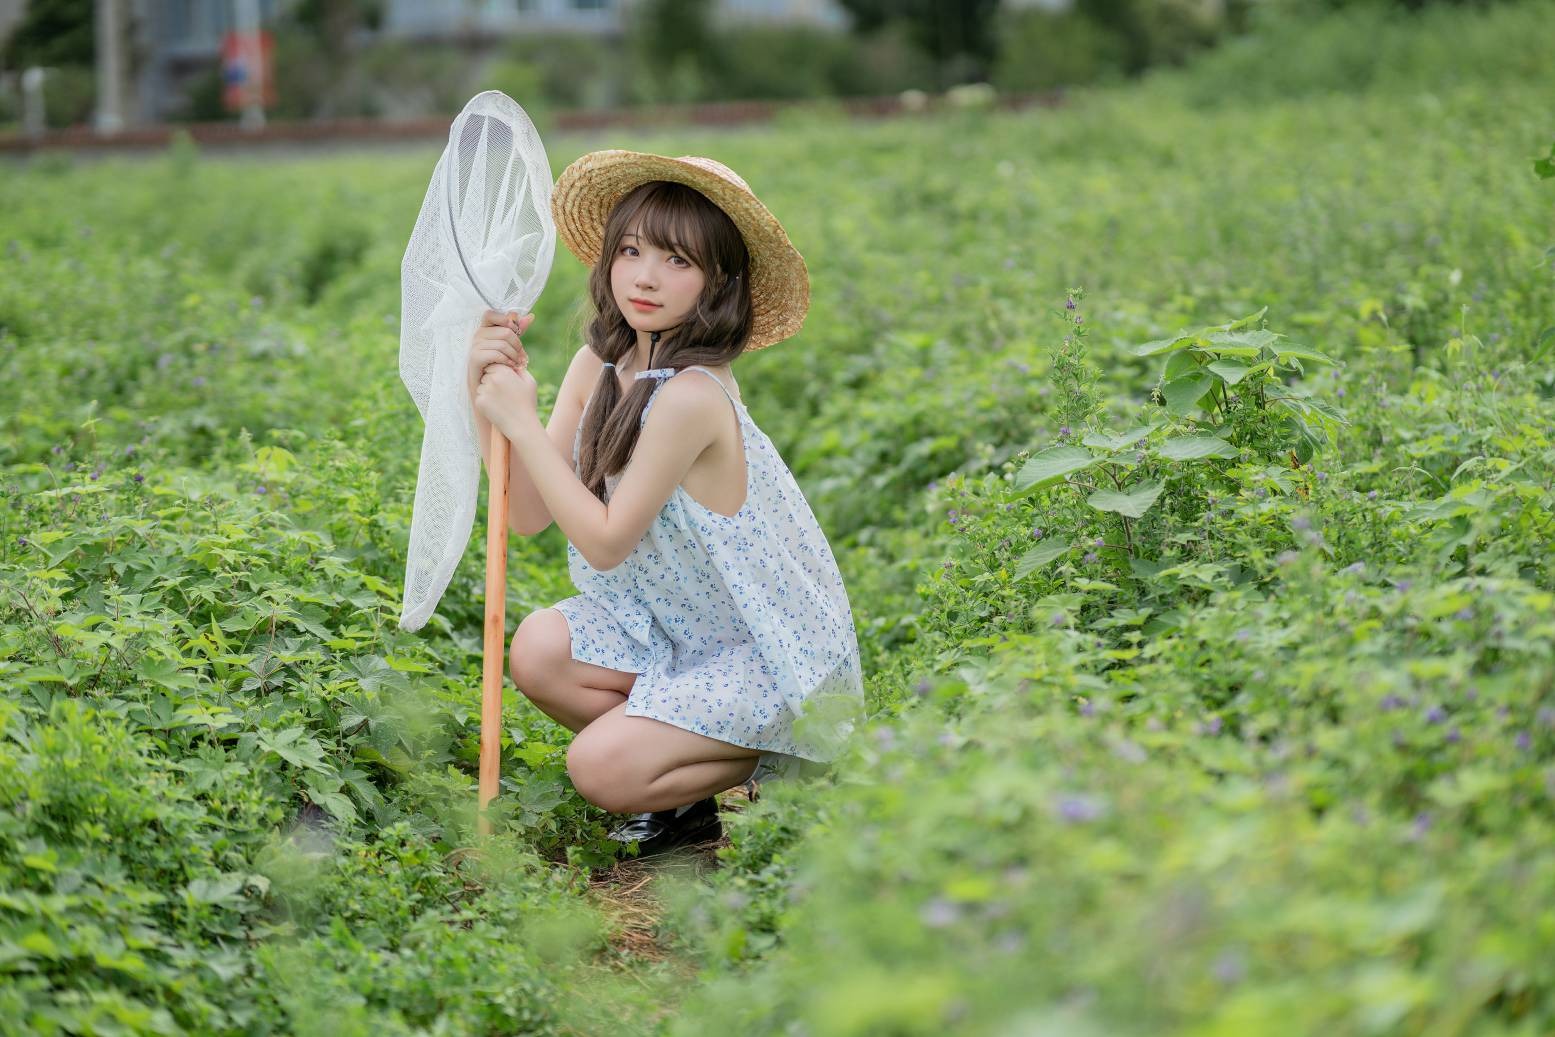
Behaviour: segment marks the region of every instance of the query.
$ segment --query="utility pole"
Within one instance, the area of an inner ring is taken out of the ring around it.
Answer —
[[[98,134],[106,136],[115,134],[123,128],[121,97],[122,87],[122,68],[123,24],[120,0],[96,0],[95,17],[96,84],[97,104],[95,115],[95,127]]]
[[[245,55],[243,63],[247,77],[245,84],[246,99],[239,124],[245,129],[254,130],[263,128],[265,124],[263,101],[265,90],[262,43],[260,36],[260,20],[257,0],[234,0],[234,22]]]

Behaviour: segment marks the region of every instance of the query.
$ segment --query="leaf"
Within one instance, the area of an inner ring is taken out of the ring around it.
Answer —
[[[197,686],[197,681],[194,676],[180,669],[177,661],[169,659],[143,657],[136,662],[136,674],[147,682],[161,686],[171,690]]]
[[[1139,357],[1155,356],[1183,348],[1195,341],[1195,336],[1185,333],[1180,333],[1174,337],[1150,341],[1130,348],[1132,355]]]
[[[1101,432],[1089,432],[1082,439],[1083,445],[1114,451],[1124,449],[1134,444],[1165,424],[1165,421],[1157,421],[1150,424],[1136,427],[1117,435]]]
[[[1018,580],[1028,575],[1069,551],[1073,545],[1068,541],[1047,540],[1041,543],[1025,553],[1018,561],[1013,578]]]
[[[226,872],[214,877],[196,879],[187,884],[185,892],[193,902],[219,905],[231,907],[241,904],[244,899],[242,892],[247,876],[241,872]]]
[[[1318,351],[1304,346],[1292,345],[1273,349],[1278,361],[1284,362],[1290,359],[1312,360],[1329,364],[1336,363],[1332,358]]]
[[[1280,336],[1272,332],[1260,329],[1249,331],[1219,332],[1209,335],[1202,349],[1225,356],[1256,356],[1266,347],[1270,347]]]
[[[308,736],[303,728],[294,726],[277,732],[264,732],[259,735],[258,743],[262,749],[275,752],[285,760],[295,766],[330,773],[330,769],[324,762],[322,745],[316,740]]]
[[[1116,513],[1133,518],[1140,518],[1153,505],[1164,489],[1164,483],[1157,481],[1142,484],[1128,491],[1099,490],[1090,495],[1086,502],[1099,511]]]
[[[530,741],[517,744],[513,751],[515,756],[521,760],[531,769],[537,769],[557,752],[559,747],[537,741]]]
[[[324,792],[310,789],[308,795],[316,804],[324,809],[336,820],[347,825],[354,823],[358,818],[358,812],[349,797],[339,792]]]
[[[1236,447],[1220,437],[1206,434],[1173,437],[1161,443],[1157,450],[1158,456],[1170,460],[1186,460],[1210,457],[1235,458],[1240,455]]]
[[[1168,411],[1174,415],[1183,416],[1193,409],[1198,402],[1214,386],[1214,376],[1204,371],[1166,382],[1160,389]]]
[[[1196,373],[1204,366],[1203,362],[1194,350],[1190,349],[1174,353],[1168,357],[1161,377],[1161,381],[1171,381],[1189,374]]]
[[[1534,160],[1534,170],[1539,179],[1555,179],[1555,143],[1551,143],[1550,156]]]
[[[1215,360],[1207,365],[1207,369],[1218,375],[1229,385],[1237,385],[1252,369],[1252,367],[1238,360]]]
[[[1033,455],[1022,468],[1016,479],[1016,490],[1022,492],[1038,489],[1070,474],[1083,470],[1101,459],[1084,448],[1073,446],[1054,446]]]

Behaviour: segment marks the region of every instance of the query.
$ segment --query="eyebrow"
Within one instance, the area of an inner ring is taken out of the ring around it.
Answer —
[[[683,253],[686,249],[672,244],[672,248],[668,250],[677,255]],[[641,240],[635,233],[628,232],[622,235],[622,240],[629,238]]]

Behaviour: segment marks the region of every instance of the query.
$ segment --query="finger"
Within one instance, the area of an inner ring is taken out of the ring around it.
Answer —
[[[501,326],[509,323],[509,315],[488,308],[482,315],[482,327],[493,326]]]
[[[535,317],[534,313],[528,313],[518,323],[517,330],[519,334],[523,334],[533,322]]]

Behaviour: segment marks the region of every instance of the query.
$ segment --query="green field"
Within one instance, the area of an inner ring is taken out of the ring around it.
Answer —
[[[56,1034],[407,1034],[1158,1035],[1537,1035],[1555,1032],[1555,186],[1534,173],[1555,140],[1555,6],[1532,2],[1383,23],[1367,13],[1225,48],[1193,67],[1022,114],[973,109],[855,124],[815,111],[760,130],[549,139],[554,170],[598,146],[710,155],[738,170],[784,223],[811,270],[812,308],[800,336],[736,362],[745,401],[795,472],[841,563],[857,623],[871,717],[829,776],[726,804],[730,845],[698,867],[623,865],[564,769],[568,733],[508,687],[496,837],[475,856],[484,526],[426,629],[407,635],[396,624],[423,425],[398,376],[399,263],[437,152],[276,159],[203,157],[187,146],[148,160],[37,157],[0,178],[0,1033]],[[546,409],[579,338],[584,269],[562,248],[526,342]],[[508,624],[571,593],[560,530],[510,543]],[[305,805],[336,831],[295,824]]]

